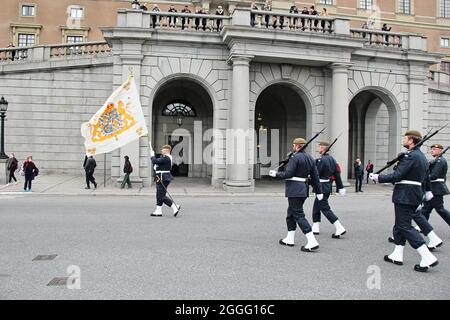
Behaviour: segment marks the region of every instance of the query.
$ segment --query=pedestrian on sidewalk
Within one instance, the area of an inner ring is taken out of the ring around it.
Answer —
[[[24,188],[24,192],[32,192],[32,182],[37,175],[38,175],[39,171],[34,162],[31,155],[29,155],[23,164],[22,169],[25,179]]]
[[[130,160],[129,162],[129,158],[126,154],[126,156],[124,156],[125,161],[124,166],[123,172],[125,173],[121,186],[121,190],[122,189],[126,186],[124,185],[127,184],[128,188],[132,188],[131,182],[130,179],[130,175],[133,171],[133,169]]]
[[[15,172],[18,168],[18,161],[15,157],[14,153],[11,153],[11,155],[8,160],[7,163],[7,169],[9,172],[9,177],[7,185],[9,185],[14,179],[15,183],[13,184],[17,184],[17,180],[14,174]]]
[[[93,183],[95,188],[97,188],[97,184],[93,175],[96,167],[96,162],[92,155],[87,158],[87,160],[85,157],[84,170],[85,168],[86,180],[87,187],[84,189],[90,189],[90,182],[92,182]]]
[[[370,161],[372,160],[368,160],[368,162],[366,168],[367,176],[366,180],[366,184],[370,183],[369,182],[369,177],[370,173],[373,173],[374,169],[374,164]],[[375,185],[376,183],[376,181],[372,180],[374,183]]]
[[[362,183],[364,175],[364,168],[362,163],[360,159],[356,159],[354,166],[355,172],[355,192],[363,192],[362,189]]]

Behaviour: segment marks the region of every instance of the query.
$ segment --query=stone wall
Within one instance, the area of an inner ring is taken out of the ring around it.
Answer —
[[[112,66],[92,66],[88,68],[66,69],[60,70],[54,69],[38,72],[16,73],[8,73],[0,74],[0,93],[9,103],[5,128],[5,148],[7,153],[14,152],[21,163],[27,155],[32,155],[38,166],[44,173],[56,173],[83,174],[82,166],[84,158],[83,139],[80,132],[80,125],[89,119],[103,104],[112,91]],[[97,163],[97,170],[103,170],[103,155],[96,157]],[[107,171],[108,177],[110,172],[110,160],[107,159]]]

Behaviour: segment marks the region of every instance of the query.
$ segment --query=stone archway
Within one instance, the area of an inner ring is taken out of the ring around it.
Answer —
[[[305,92],[293,83],[279,81],[269,84],[261,89],[256,101],[255,106],[254,120],[256,136],[255,147],[255,155],[256,163],[260,163],[261,169],[261,176],[266,176],[271,168],[277,167],[280,160],[285,158],[287,153],[291,152],[291,143],[294,138],[299,137],[308,138],[311,133],[311,104]]]
[[[388,92],[382,88],[364,88],[358,91],[351,100],[349,108],[349,153],[348,178],[354,178],[354,174],[353,165],[356,158],[360,158],[364,165],[370,160],[373,162],[376,170],[384,166],[387,161],[398,153],[400,148],[399,140],[401,125],[401,115],[399,105],[395,98]]]
[[[165,144],[170,144],[173,148],[172,156],[174,165],[172,170],[174,175],[193,177],[207,177],[212,178],[212,163],[203,158],[203,150],[208,146],[209,142],[203,140],[203,133],[209,129],[213,129],[213,121],[214,107],[213,100],[210,94],[203,84],[190,77],[184,77],[180,76],[169,79],[160,85],[156,90],[153,96],[152,109],[152,130],[153,144],[157,148]],[[201,157],[195,156],[195,152],[200,152]]]

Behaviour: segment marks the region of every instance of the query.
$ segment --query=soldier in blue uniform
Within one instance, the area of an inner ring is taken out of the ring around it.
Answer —
[[[414,149],[415,145],[421,141],[422,135],[417,130],[408,130],[403,137],[403,146],[408,150],[398,164],[393,173],[384,175],[370,174],[370,179],[382,183],[395,183],[392,199],[395,209],[395,224],[393,229],[393,233],[395,242],[395,249],[391,254],[384,257],[385,261],[399,265],[403,265],[403,251],[407,240],[413,248],[417,250],[421,257],[420,263],[415,265],[414,270],[424,272],[438,264],[437,258],[431,253],[419,232],[412,225],[412,218],[423,197],[422,183],[425,179],[427,170],[427,161],[424,155],[419,149]]]
[[[302,148],[307,142],[301,138],[296,138],[293,142],[293,153],[289,160],[285,171],[278,172],[274,170],[269,171],[269,175],[275,178],[286,180],[285,195],[288,199],[289,206],[287,212],[287,217],[286,219],[288,232],[286,238],[279,240],[280,245],[294,246],[294,240],[296,227],[297,223],[307,239],[307,244],[300,249],[305,252],[311,252],[317,250],[319,245],[312,231],[311,227],[304,214],[303,205],[308,195],[308,176],[311,176],[311,183],[318,199],[322,201],[323,197],[319,180],[317,169],[313,158],[305,152]]]
[[[160,155],[156,156],[150,144],[150,152],[151,160],[154,165],[157,192],[156,193],[156,198],[157,202],[155,211],[150,216],[162,216],[162,208],[163,204],[165,204],[173,209],[174,217],[178,214],[181,206],[177,206],[170,198],[166,196],[168,186],[173,179],[171,172],[172,165],[171,146],[169,145],[163,145]]]
[[[420,232],[422,232],[429,240],[428,247],[430,251],[434,250],[438,247],[442,246],[443,242],[437,235],[431,225],[426,218],[422,213],[422,205],[419,205],[412,217],[413,221],[418,225],[415,228]],[[425,180],[422,185],[423,191],[424,192],[423,201],[429,201],[434,197],[432,192],[430,179],[429,170],[427,170]],[[388,242],[395,243],[394,237],[389,237]]]
[[[316,198],[314,202],[313,211],[313,223],[312,230],[315,235],[318,235],[320,231],[321,214],[322,212],[329,222],[335,226],[336,231],[331,237],[338,239],[347,232],[346,231],[330,207],[328,200],[332,190],[332,176],[334,176],[339,194],[345,195],[346,191],[343,185],[341,177],[339,172],[337,163],[333,157],[327,151],[330,144],[328,141],[319,141],[318,146],[318,151],[321,156],[320,158],[316,159],[316,164],[320,180],[323,195],[323,199],[320,201]]]
[[[431,153],[434,159],[429,162],[429,170],[430,174],[431,190],[433,194],[433,198],[430,200],[425,202],[421,212],[429,221],[430,214],[433,209],[443,218],[446,223],[450,226],[450,212],[444,208],[444,203],[443,196],[447,195],[450,193],[446,185],[446,178],[448,167],[446,159],[441,155],[443,150],[443,146],[439,144],[435,144],[431,146]]]

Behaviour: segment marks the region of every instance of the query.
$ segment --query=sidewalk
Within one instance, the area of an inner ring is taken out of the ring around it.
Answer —
[[[95,190],[92,185],[90,190],[85,190],[85,177],[80,175],[76,176],[70,175],[40,175],[33,182],[32,193],[23,192],[23,177],[18,176],[19,182],[15,184],[0,186],[0,195],[34,195],[38,194],[51,195],[71,195],[75,196],[80,195],[105,196],[155,196],[155,186],[147,187],[134,187],[130,189],[120,189],[117,185],[112,183],[111,180],[106,180],[106,187],[101,176],[97,180],[98,186]],[[249,193],[227,193],[223,189],[211,187],[209,178],[195,178],[177,177],[170,186],[169,191],[172,196],[245,196]],[[284,183],[280,181],[268,179],[256,180],[255,192],[250,195],[257,196],[280,196],[284,197]],[[363,184],[363,189],[364,193],[354,193],[354,182],[350,180],[347,189],[347,193],[357,195],[378,194],[391,194],[392,189],[392,185],[375,185],[371,183],[369,185]]]

